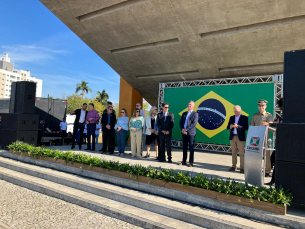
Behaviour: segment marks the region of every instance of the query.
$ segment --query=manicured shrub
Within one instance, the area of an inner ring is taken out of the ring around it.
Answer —
[[[54,150],[33,146],[18,142],[20,143],[13,143],[8,147],[15,152],[21,152],[26,153],[31,156],[51,157],[57,159],[61,159],[67,162],[76,162],[92,166],[128,173],[136,178],[139,176],[143,176],[168,182],[172,182],[181,184],[185,186],[191,186],[209,190],[215,191],[229,195],[239,196],[243,198],[248,198],[251,200],[257,200],[277,204],[283,206],[289,205],[293,197],[291,193],[287,190],[286,191],[280,186],[275,188],[269,187],[270,188],[253,186],[246,183],[240,183],[230,179],[224,180],[217,177],[208,177],[201,173],[194,176],[187,172],[177,171],[170,169],[156,168],[151,166],[145,167],[140,164],[132,165],[128,163],[120,163],[117,161],[109,161],[107,160],[89,156],[85,154],[77,154],[71,151],[65,152],[65,153],[58,150]]]

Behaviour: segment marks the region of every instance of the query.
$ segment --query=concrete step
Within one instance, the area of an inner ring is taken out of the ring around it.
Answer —
[[[41,193],[87,208],[111,217],[119,219],[143,228],[167,228],[165,229],[179,228],[183,229],[188,228],[196,229],[201,227],[177,220],[139,208],[135,207],[109,199],[63,185],[25,174],[4,168],[0,168],[0,178],[6,181],[29,189]]]
[[[168,217],[185,222],[203,227],[212,228],[272,228],[272,225],[254,221],[230,214],[214,210],[207,209],[199,206],[193,205],[146,193],[126,188],[111,184],[90,179],[71,174],[20,162],[10,159],[0,157],[0,166],[8,169],[52,182],[85,192],[105,198],[120,202],[125,204]]]

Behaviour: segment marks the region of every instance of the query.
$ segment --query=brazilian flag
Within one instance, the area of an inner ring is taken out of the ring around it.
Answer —
[[[211,138],[226,129],[229,119],[234,113],[234,106],[236,106],[214,92],[211,91],[196,101],[194,110],[198,112],[199,119],[196,128],[208,137]],[[188,110],[187,108],[182,111],[179,114],[181,117],[184,112]],[[246,112],[242,111],[242,115],[249,116]]]
[[[249,124],[253,115],[258,112],[257,100],[264,99],[269,102],[267,106],[267,111],[273,114],[274,88],[274,83],[258,83],[256,84],[217,85],[201,86],[177,88],[164,88],[164,102],[169,102],[169,112],[174,113],[174,126],[172,138],[174,140],[182,140],[182,136],[179,124],[183,112],[187,111],[188,102],[191,100],[195,102],[195,106],[194,110],[198,112],[199,118],[195,140],[195,142],[230,145],[229,136],[230,132],[226,129],[230,116],[234,116],[234,105],[240,105],[242,109],[242,114],[249,117]]]

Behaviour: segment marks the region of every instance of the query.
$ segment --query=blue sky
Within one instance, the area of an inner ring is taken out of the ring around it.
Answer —
[[[70,95],[75,93],[76,84],[84,80],[89,82],[89,86],[94,92],[87,97],[94,96],[96,91],[102,91],[104,88],[109,95],[112,102],[119,102],[119,75],[109,66],[82,41],[52,13],[42,4],[37,0],[7,0],[1,2],[1,15],[2,19],[0,41],[0,57],[4,52],[8,52],[12,62],[15,64],[15,69],[31,70],[31,75],[43,80],[43,87],[42,96],[47,97],[48,93],[50,96],[62,98],[63,93]]]

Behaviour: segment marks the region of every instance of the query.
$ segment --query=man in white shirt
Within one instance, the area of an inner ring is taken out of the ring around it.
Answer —
[[[65,118],[63,118],[63,119],[59,126],[61,134],[62,133],[66,133],[67,129],[67,127],[68,123],[67,123]]]
[[[85,124],[87,113],[87,105],[88,104],[84,103],[81,109],[78,109],[70,113],[72,115],[76,115],[75,121],[74,124],[72,140],[72,145],[71,149],[74,149],[75,147],[75,140],[78,129],[80,129],[80,134],[79,149],[81,149],[81,146],[83,142],[83,135]]]
[[[96,137],[96,144],[98,144],[98,140],[100,132],[101,126],[99,123],[97,124],[96,125],[96,129],[95,133]]]

